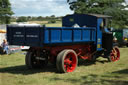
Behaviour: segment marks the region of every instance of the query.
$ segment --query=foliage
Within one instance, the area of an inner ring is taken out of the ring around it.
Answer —
[[[56,21],[56,23],[49,23],[45,24],[47,28],[48,27],[62,27],[62,22],[60,21]],[[43,23],[42,25],[44,25]]]
[[[27,22],[27,18],[23,16],[21,17],[20,17],[15,21],[20,22]]]
[[[52,15],[53,16],[45,16],[47,17],[40,16],[36,17],[38,16],[21,16],[25,18],[26,18],[27,21],[50,21],[54,19],[56,21],[61,21],[61,18],[63,17],[56,17]],[[17,17],[13,17],[11,18],[14,22],[16,18],[17,20]],[[20,18],[19,16],[18,19]]]
[[[56,20],[52,19],[54,20],[51,20],[47,23],[56,23]]]
[[[123,27],[128,26],[128,11],[124,9],[127,7],[128,7],[126,4],[125,0],[67,0],[70,6],[70,9],[74,11],[74,13],[85,14],[89,14],[91,13],[96,14],[100,14],[109,15],[113,17],[113,19],[112,26],[116,28],[125,28]]]
[[[51,18],[55,18],[56,16],[55,15],[51,15]]]
[[[52,15],[50,16],[51,20],[50,19],[48,23],[56,23],[56,19],[55,15]]]
[[[10,23],[10,18],[13,13],[11,9],[11,5],[9,1],[10,0],[0,0],[0,24],[2,24],[6,23],[6,24]]]

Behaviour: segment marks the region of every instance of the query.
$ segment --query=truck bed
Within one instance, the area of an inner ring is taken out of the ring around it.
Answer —
[[[14,45],[31,46],[37,46],[42,47],[46,45],[51,45],[55,44],[53,45],[64,44],[70,44],[68,43],[72,44],[79,43],[92,42],[96,42],[96,28],[92,27],[85,27],[87,28],[83,27],[78,28],[68,27],[53,27],[37,26],[18,26],[8,25],[7,28],[7,39],[10,45]]]

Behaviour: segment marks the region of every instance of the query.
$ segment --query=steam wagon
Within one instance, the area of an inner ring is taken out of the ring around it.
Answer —
[[[27,53],[25,58],[26,66],[31,69],[32,68],[40,68],[45,66],[50,62],[56,64],[57,70],[62,73],[71,72],[72,72],[76,69],[78,62],[78,58],[82,58],[81,59],[94,61],[100,56],[106,58],[110,61],[115,61],[119,60],[120,56],[120,52],[118,48],[117,47],[113,47],[113,35],[108,29],[107,31],[108,23],[108,19],[111,18],[110,16],[93,14],[71,14],[73,15],[68,15],[62,18],[62,27],[55,27],[35,26],[24,26],[8,25],[7,28],[7,39],[10,45],[12,45],[31,46]]]

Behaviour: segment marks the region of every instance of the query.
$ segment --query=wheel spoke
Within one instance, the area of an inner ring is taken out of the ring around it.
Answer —
[[[67,60],[64,60],[64,63],[69,65],[73,62],[69,59],[65,59]]]
[[[117,52],[114,50],[116,49],[111,50],[113,51],[113,53]]]
[[[116,49],[114,49],[114,55],[115,61],[118,60],[118,53]]]
[[[111,56],[112,61],[116,60],[114,58],[114,56]]]
[[[120,53],[118,48],[116,47],[114,48],[113,49],[110,54],[111,59],[113,62],[119,60],[120,56]]]
[[[64,66],[67,71],[67,67],[69,66],[65,65]]]
[[[65,58],[64,62],[65,66],[65,70],[68,72],[71,72],[75,69],[76,65],[76,61],[73,53],[69,53]]]

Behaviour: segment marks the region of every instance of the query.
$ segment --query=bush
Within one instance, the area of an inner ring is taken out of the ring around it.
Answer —
[[[56,23],[56,20],[51,20],[47,23]]]
[[[18,22],[27,22],[27,18],[25,17],[20,17],[15,21]]]

